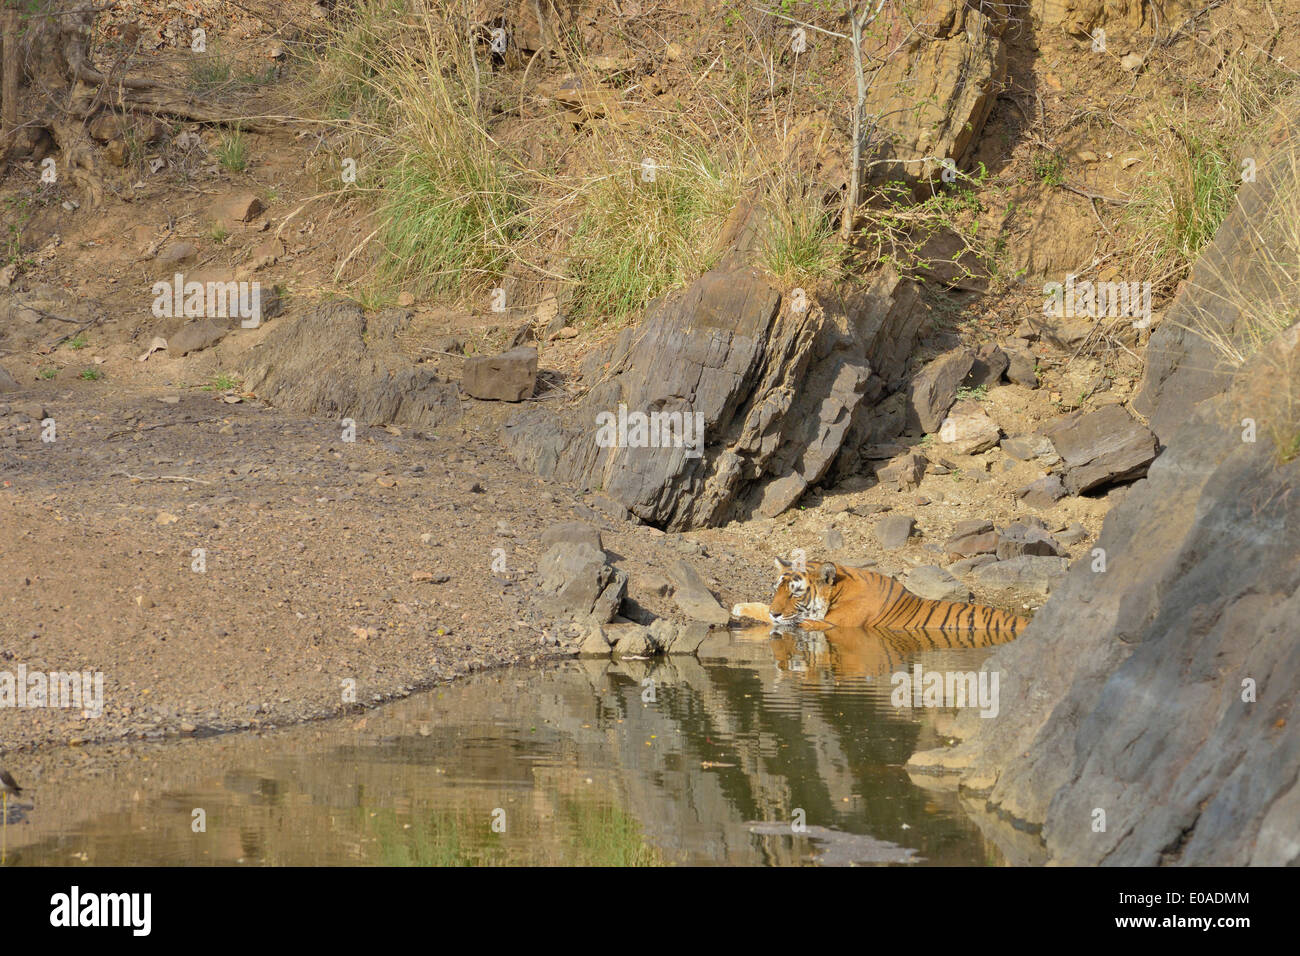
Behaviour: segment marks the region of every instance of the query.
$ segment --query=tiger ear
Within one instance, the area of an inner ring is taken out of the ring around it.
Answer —
[[[777,570],[783,572],[790,570],[792,565],[779,557],[776,557],[774,561]]]
[[[829,562],[824,562],[819,569],[818,575],[822,583],[830,585],[835,582],[837,573],[836,564]]]

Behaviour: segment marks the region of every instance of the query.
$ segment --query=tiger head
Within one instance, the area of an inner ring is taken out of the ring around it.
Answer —
[[[795,626],[800,620],[822,620],[829,609],[830,586],[834,584],[836,577],[836,566],[830,562],[823,563],[815,571],[799,570],[794,564],[777,557],[774,561],[780,574],[774,586],[769,611],[772,624],[779,629]]]

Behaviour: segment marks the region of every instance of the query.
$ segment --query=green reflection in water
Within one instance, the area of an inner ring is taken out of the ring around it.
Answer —
[[[989,650],[978,642],[862,632],[779,637],[744,631],[709,640],[700,660],[629,661],[579,660],[548,668],[494,672],[352,717],[270,733],[84,750],[84,755],[15,755],[14,771],[35,782],[32,802],[6,830],[8,864],[369,864],[390,866],[768,864],[851,863],[1000,864],[1003,857],[952,790],[908,775],[903,765],[914,751],[944,745],[955,711],[898,709],[890,705],[890,675],[920,660],[927,669],[976,670]],[[193,832],[194,810],[206,814],[206,832]],[[804,833],[786,825],[806,821]]]

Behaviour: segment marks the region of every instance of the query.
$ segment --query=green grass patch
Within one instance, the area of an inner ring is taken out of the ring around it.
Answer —
[[[1143,185],[1138,198],[1139,215],[1148,216],[1149,228],[1156,241],[1157,259],[1185,262],[1189,265],[1209,242],[1232,207],[1241,172],[1232,162],[1232,146],[1209,131],[1189,128],[1183,136],[1176,139],[1164,168]]]
[[[1040,149],[1035,152],[1032,159],[1032,168],[1035,177],[1045,185],[1054,187],[1065,184],[1065,169],[1066,163],[1064,157],[1052,150]]]
[[[215,47],[209,45],[208,52],[203,53],[189,52],[187,62],[190,88],[199,95],[208,95],[231,82],[232,66],[230,59],[224,55]]]
[[[305,63],[306,100],[330,119],[381,123],[389,118],[393,105],[385,77],[395,63],[393,53],[413,35],[406,0],[359,0],[353,5],[338,8],[329,41]]]
[[[715,263],[716,228],[735,202],[740,188],[736,178],[725,173],[721,165],[701,151],[672,166],[653,169],[653,179],[647,179],[640,165],[607,174],[589,189],[579,221],[569,244],[569,274],[576,284],[571,313],[578,322],[623,324],[656,297],[697,277]]]
[[[242,383],[239,378],[223,373],[219,373],[212,378],[207,384],[201,388],[205,391],[228,391],[238,389]]]
[[[413,137],[385,174],[379,215],[384,224],[381,241],[388,255],[383,268],[389,284],[409,282],[420,294],[453,294],[466,298],[485,287],[504,271],[510,260],[510,246],[523,232],[525,206],[512,173],[475,136]]]
[[[239,173],[245,171],[248,166],[248,143],[247,138],[240,129],[236,128],[222,135],[219,142],[216,153],[218,161],[222,167],[233,173]]]
[[[835,233],[832,215],[817,198],[813,188],[787,179],[778,183],[769,193],[765,204],[766,230],[759,245],[758,256],[761,265],[784,284],[812,283],[817,280],[830,277],[839,272],[842,258],[841,245]]]

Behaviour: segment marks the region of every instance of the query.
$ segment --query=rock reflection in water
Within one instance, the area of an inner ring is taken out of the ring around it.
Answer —
[[[757,630],[712,635],[696,658],[643,661],[580,660],[545,669],[492,672],[348,719],[268,733],[85,751],[85,756],[15,755],[15,771],[34,781],[35,807],[8,835],[9,864],[593,864],[597,865],[878,863],[975,864],[1003,862],[953,792],[911,779],[902,766],[914,750],[942,745],[953,711],[891,707],[887,675],[920,659],[926,668],[976,670],[988,650],[971,640],[859,631],[770,636]],[[191,829],[196,807],[206,813],[206,833]],[[130,773],[111,772],[129,760]]]

